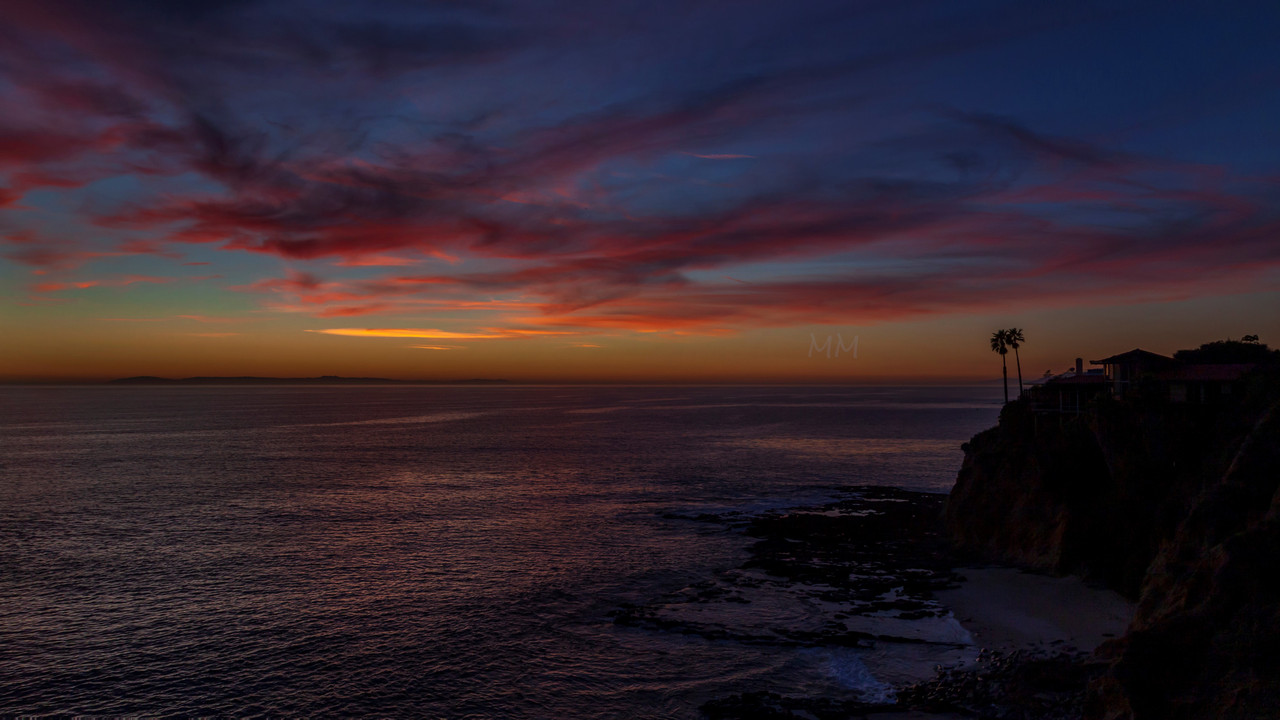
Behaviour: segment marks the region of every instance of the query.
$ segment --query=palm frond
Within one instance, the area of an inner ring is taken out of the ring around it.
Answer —
[[[1002,329],[995,331],[992,335],[990,342],[992,351],[1003,355],[1007,353],[1008,331]]]

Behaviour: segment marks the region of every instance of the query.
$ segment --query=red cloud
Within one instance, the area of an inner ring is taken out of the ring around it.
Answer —
[[[388,303],[369,303],[360,305],[328,307],[313,314],[318,318],[348,317],[376,314],[385,314],[394,310],[395,306]]]
[[[926,155],[968,154],[945,171],[890,162],[891,171],[861,171],[854,157],[794,169],[765,159],[751,163],[683,163],[743,172],[694,202],[671,191],[696,187],[678,178],[623,183],[624,172],[653,172],[660,158],[747,159],[752,155],[687,153],[677,148],[730,147],[736,133],[782,115],[797,74],[751,77],[678,97],[618,102],[540,126],[527,122],[500,134],[472,128],[388,146],[362,142],[359,131],[284,132],[285,142],[260,122],[208,114],[189,80],[162,61],[180,56],[164,37],[137,30],[148,42],[125,42],[124,21],[108,10],[61,11],[55,4],[23,3],[8,18],[14,26],[56,37],[76,62],[46,68],[24,42],[2,50],[24,70],[14,81],[23,114],[0,127],[0,207],[17,208],[23,195],[37,187],[66,192],[103,177],[189,176],[117,206],[84,202],[78,219],[109,235],[98,247],[10,233],[6,258],[55,275],[33,287],[39,293],[175,279],[138,276],[79,282],[56,278],[95,259],[138,253],[180,259],[175,243],[217,243],[222,250],[274,256],[300,265],[324,259],[326,277],[298,270],[231,289],[261,294],[267,307],[329,318],[426,312],[475,313],[477,329],[498,313],[515,325],[578,331],[707,332],[802,322],[872,322],[1007,305],[1088,302],[1245,288],[1257,272],[1280,265],[1275,191],[1211,168],[1178,165],[1039,134],[1002,118],[952,117],[938,138],[916,138]],[[236,34],[236,43],[210,45],[211,58],[244,62],[243,52],[316,52],[315,47]],[[369,277],[367,268],[413,266],[419,256],[457,263],[428,273]],[[76,75],[77,62],[100,69],[92,79]]]
[[[98,138],[87,138],[81,134],[38,129],[0,128],[0,166],[15,166],[28,167],[56,160],[61,160],[73,157],[102,146]],[[30,173],[28,177],[36,177],[36,173]]]
[[[38,293],[47,293],[58,292],[70,289],[85,289],[93,287],[124,287],[138,283],[159,284],[164,284],[176,282],[180,280],[189,280],[193,278],[162,277],[133,275],[127,275],[119,277],[104,279],[81,281],[57,282],[46,282],[33,285],[32,290]]]

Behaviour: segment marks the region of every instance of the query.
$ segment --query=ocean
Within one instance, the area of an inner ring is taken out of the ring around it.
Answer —
[[[996,421],[1001,398],[989,387],[186,386],[0,387],[0,714],[577,718],[696,717],[703,701],[745,691],[873,693],[885,686],[855,650],[742,643],[614,624],[611,614],[626,603],[643,603],[740,563],[751,540],[732,529],[682,519],[700,513],[761,511],[821,503],[852,485],[878,485],[945,493],[963,459],[959,444]]]

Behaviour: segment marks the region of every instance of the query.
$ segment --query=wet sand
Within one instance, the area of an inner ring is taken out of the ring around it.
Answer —
[[[1091,651],[1104,641],[1122,635],[1133,617],[1134,606],[1115,592],[1091,586],[1076,577],[1060,578],[1028,573],[1008,568],[965,568],[957,571],[967,579],[958,588],[939,591],[936,595],[940,603],[949,608],[960,623],[971,635],[977,647],[1008,651],[1034,648]]]
[[[1133,616],[1134,606],[1114,592],[1091,586],[1077,577],[1051,577],[1003,567],[959,568],[956,572],[965,579],[958,587],[935,591],[936,602],[951,614],[920,625],[953,626],[955,645],[936,644],[946,638],[934,628],[935,643],[907,646],[889,643],[877,645],[864,653],[863,660],[878,679],[898,687],[935,678],[939,666],[974,667],[982,650],[1008,654],[1019,650],[1040,653],[1090,653],[1103,642],[1123,634]]]
[[[957,568],[964,580],[956,587],[937,591],[934,596],[966,632],[971,643],[956,649],[941,669],[925,667],[923,654],[913,666],[902,663],[903,654],[897,654],[899,674],[914,673],[923,680],[901,688],[898,699],[911,709],[867,712],[865,720],[956,720],[989,710],[998,715],[1016,708],[1018,717],[1078,718],[1083,689],[1096,667],[1086,660],[1099,644],[1124,632],[1133,615],[1133,605],[1114,592],[1096,587],[1074,577],[1057,578],[1001,567]]]

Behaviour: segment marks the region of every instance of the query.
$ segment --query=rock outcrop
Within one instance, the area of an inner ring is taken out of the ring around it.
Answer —
[[[1093,578],[1139,601],[1136,616],[1126,636],[1099,650],[1114,662],[1096,688],[1089,716],[1108,719],[1233,718],[1280,717],[1280,573],[1280,381],[1260,376],[1239,402],[1212,407],[1104,399],[1079,416],[1036,414],[1026,404],[1008,404],[997,427],[979,434],[965,446],[965,460],[946,510],[946,527],[957,549],[971,557]]]
[[[1207,488],[1173,538],[1156,557],[1145,579],[1136,615],[1128,633],[1110,651],[1118,657],[1111,673],[1099,687],[1098,717],[1190,719],[1195,718],[1280,718],[1280,545],[1280,410],[1273,410],[1262,417],[1242,445],[1221,482]]]

